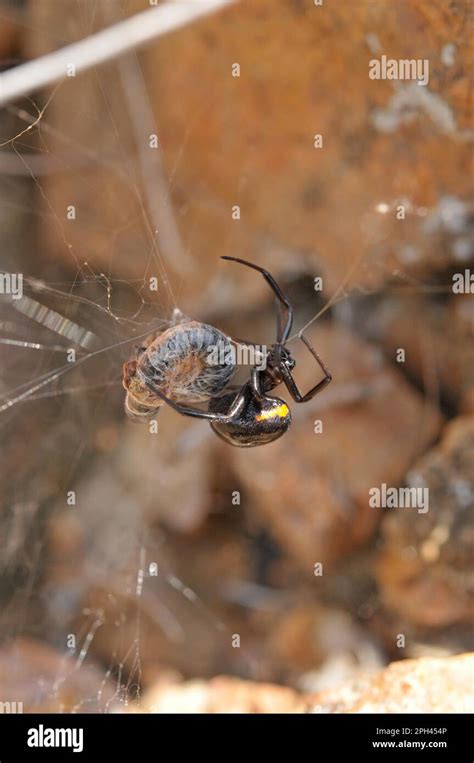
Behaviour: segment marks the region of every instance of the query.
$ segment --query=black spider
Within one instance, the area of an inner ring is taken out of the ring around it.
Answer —
[[[284,400],[267,394],[280,384],[284,383],[293,399],[299,403],[307,402],[326,387],[332,378],[330,373],[316,352],[304,336],[300,335],[302,340],[316,360],[324,374],[324,378],[305,394],[301,394],[292,373],[296,363],[285,345],[290,334],[293,322],[293,307],[269,272],[257,265],[241,259],[232,257],[222,257],[222,259],[234,261],[254,269],[261,273],[273,291],[277,299],[277,335],[275,343],[270,347],[265,368],[261,370],[255,366],[250,370],[250,378],[237,392],[233,391],[211,398],[206,411],[184,405],[164,395],[149,378],[144,378],[147,388],[180,414],[208,420],[213,430],[223,439],[234,446],[249,447],[263,444],[275,440],[285,433],[291,422],[291,413]]]

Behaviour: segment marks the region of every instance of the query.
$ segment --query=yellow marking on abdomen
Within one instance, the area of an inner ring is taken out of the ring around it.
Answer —
[[[255,417],[257,421],[267,420],[276,417],[280,418],[284,418],[289,414],[289,410],[286,404],[283,404],[276,407],[262,412]]]

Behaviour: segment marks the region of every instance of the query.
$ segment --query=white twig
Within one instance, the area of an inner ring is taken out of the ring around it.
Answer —
[[[140,13],[79,41],[32,61],[13,68],[0,75],[0,106],[65,78],[72,64],[75,74],[120,56],[131,49],[141,46],[202,16],[206,15],[235,2],[235,0],[184,0],[179,2],[170,2]]]

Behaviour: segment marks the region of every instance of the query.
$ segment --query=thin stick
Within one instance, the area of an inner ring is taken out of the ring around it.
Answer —
[[[131,49],[144,45],[157,37],[179,28],[201,17],[231,4],[236,0],[188,0],[180,2],[170,2],[140,13],[79,41],[32,61],[13,68],[0,75],[0,106],[66,78],[72,64],[75,74],[120,56]]]

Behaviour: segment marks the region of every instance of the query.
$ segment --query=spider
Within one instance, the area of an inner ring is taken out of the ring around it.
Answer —
[[[239,258],[225,256],[221,258],[238,263],[260,272],[276,296],[277,304],[277,331],[275,343],[270,346],[264,369],[254,366],[250,369],[250,379],[239,388],[229,388],[228,383],[235,369],[234,362],[225,359],[220,365],[210,366],[206,361],[206,353],[209,347],[219,344],[225,349],[230,346],[230,339],[214,327],[194,321],[186,321],[171,327],[157,337],[147,346],[138,348],[137,358],[124,365],[124,386],[127,391],[126,412],[134,419],[148,416],[164,403],[183,415],[207,420],[216,434],[231,445],[241,447],[252,447],[276,440],[286,432],[291,423],[291,413],[285,401],[268,393],[283,382],[296,403],[308,402],[328,385],[332,378],[324,363],[305,337],[300,334],[302,340],[317,362],[324,374],[323,378],[305,394],[301,393],[292,373],[296,363],[286,346],[293,322],[293,308],[288,299],[269,272],[258,265]],[[197,409],[183,402],[208,402],[207,410]]]

